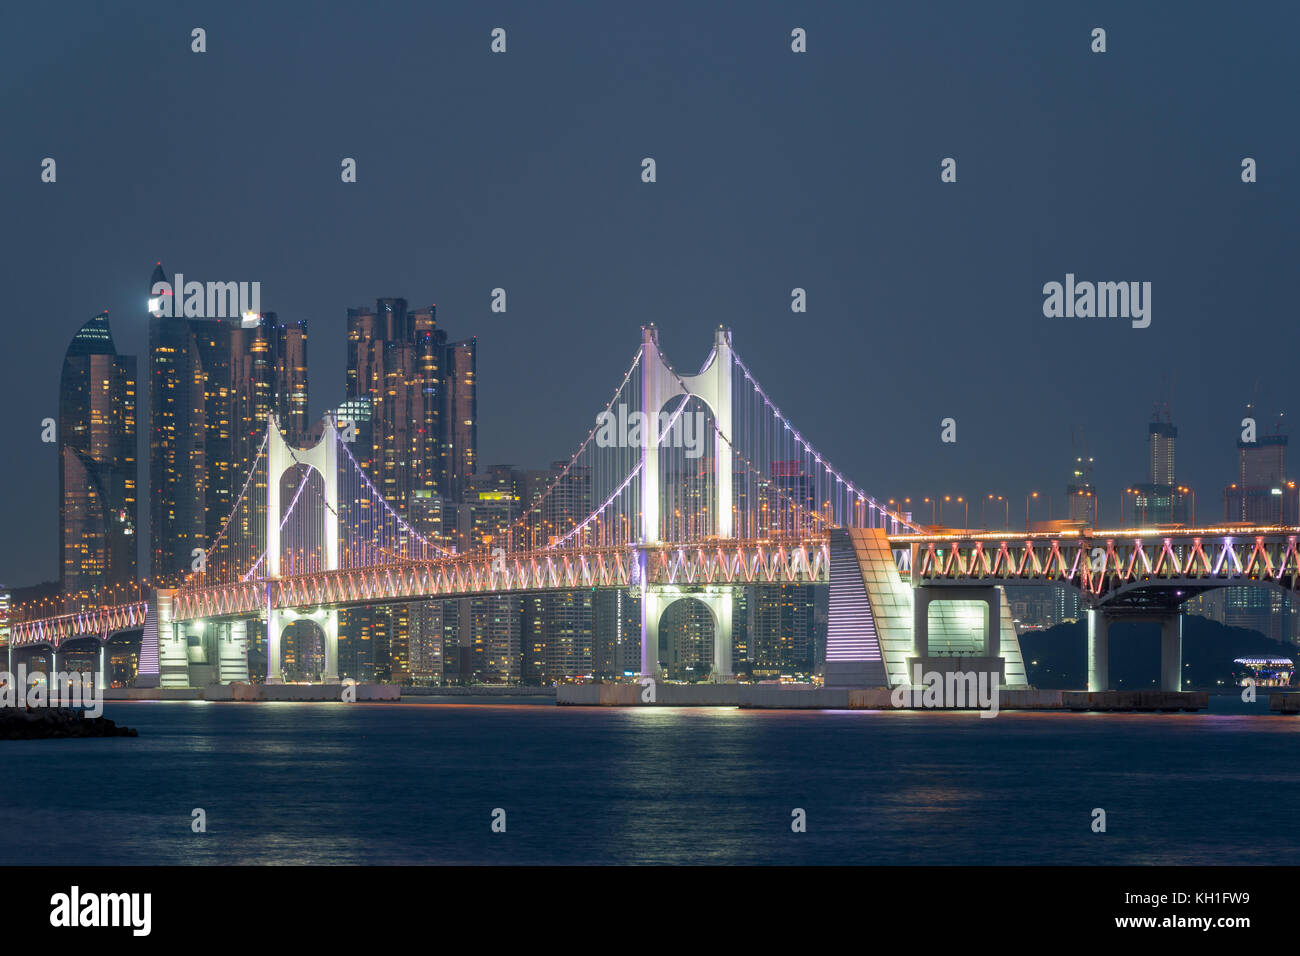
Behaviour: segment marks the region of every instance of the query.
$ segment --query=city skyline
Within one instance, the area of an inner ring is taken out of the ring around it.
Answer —
[[[910,513],[917,522],[947,527],[981,527],[991,530],[1006,528],[1013,531],[1044,525],[1049,521],[1066,521],[1077,517],[1070,496],[1079,487],[1094,488],[1092,484],[1068,484],[1064,478],[1054,484],[1047,477],[1029,486],[1033,489],[1021,495],[1003,495],[996,491],[970,494],[962,492],[923,494],[881,498],[902,513]],[[1279,416],[1271,422],[1261,416],[1257,421],[1257,442],[1245,442],[1239,435],[1234,443],[1238,459],[1236,470],[1229,478],[1258,486],[1256,494],[1262,496],[1261,505],[1248,510],[1244,500],[1228,504],[1238,484],[1230,480],[1215,488],[1202,490],[1201,525],[1221,523],[1218,503],[1221,489],[1224,504],[1222,520],[1269,523],[1266,505],[1275,504],[1282,509],[1278,516],[1292,516],[1300,510],[1295,481],[1286,478],[1285,453],[1289,431]],[[1147,425],[1146,455],[1149,483],[1110,489],[1097,488],[1094,494],[1102,517],[1097,527],[1133,527],[1145,522],[1149,524],[1189,523],[1193,512],[1185,506],[1188,499],[1195,508],[1196,488],[1179,482],[1174,488],[1175,499],[1183,498],[1183,503],[1174,505],[1153,503],[1149,507],[1142,495],[1150,498],[1151,488],[1170,483],[1154,480],[1174,475],[1173,449],[1179,429],[1172,422],[1168,402],[1156,401]],[[230,463],[221,465],[222,470],[231,472],[218,485],[228,494],[234,494],[260,441],[267,408],[275,410],[290,441],[302,441],[319,427],[319,421],[308,417],[308,399],[314,408],[317,400],[308,388],[305,367],[299,369],[299,377],[291,382],[258,386],[250,376],[284,374],[271,358],[271,367],[260,372],[244,371],[242,380],[250,384],[241,397],[231,396],[236,405],[247,404],[248,436],[228,439],[232,451],[237,447],[243,450]],[[456,443],[468,447],[468,455],[455,468],[448,462],[445,477],[423,479],[423,486],[440,494],[445,500],[456,503],[465,489],[467,477],[474,474],[485,475],[495,468],[517,468],[527,472],[527,465],[514,459],[486,464],[487,472],[477,472],[477,388],[475,382],[468,391],[471,410]],[[223,355],[232,348],[238,353],[243,336],[248,336],[253,351],[268,350],[274,355],[287,350],[283,343],[288,327],[279,323],[276,312],[265,312],[252,319],[247,314],[242,320],[178,319],[171,325],[178,327],[191,322],[221,330],[224,335]],[[140,429],[139,452],[144,460],[137,470],[136,482],[143,502],[137,521],[140,531],[141,561],[134,562],[143,569],[148,558],[150,544],[158,532],[154,530],[154,508],[146,504],[155,500],[157,454],[148,441],[148,429]],[[461,360],[468,370],[471,382],[477,377],[476,340],[448,341],[445,330],[436,327],[435,305],[424,309],[410,309],[412,336],[421,321],[439,337],[442,360],[447,364],[449,382],[454,380],[456,355],[463,353],[468,357]],[[358,349],[358,337],[354,329],[347,334],[345,348],[350,353],[342,401],[326,402],[328,412],[340,416],[363,394],[377,395],[377,384],[368,382],[358,386],[358,363],[362,366],[362,377],[367,362],[381,361],[377,358],[368,359]],[[373,323],[376,313],[397,304],[405,315],[406,298],[380,297],[376,299],[377,307],[346,308],[351,328],[359,322]],[[205,542],[215,537],[225,513],[217,506],[205,521],[200,517],[194,540]],[[152,422],[154,398],[147,385],[143,391],[151,397],[143,401],[136,395],[130,418],[141,416],[143,421]],[[89,319],[68,347],[70,355],[97,321],[107,328],[109,315],[105,312]],[[295,363],[302,365],[306,351],[307,324],[303,319],[295,323],[301,344],[297,346]],[[1282,456],[1268,465],[1254,465],[1258,480],[1251,479],[1247,464],[1247,449],[1255,461],[1263,461],[1272,449]],[[10,588],[27,588],[53,579],[47,576],[36,580],[4,582]],[[160,260],[155,266],[150,286],[167,276]],[[399,479],[379,477],[386,470],[380,467],[374,476],[382,486],[394,485]],[[177,553],[186,556],[177,567],[188,566],[189,545]],[[369,442],[373,427],[368,421],[360,425]],[[368,472],[376,463],[364,455],[361,459]],[[397,502],[412,491],[408,489],[389,499]],[[109,349],[114,345],[110,333],[105,332],[99,338],[107,338]],[[283,342],[278,349],[267,342],[277,337]],[[126,355],[120,361],[135,363],[137,356]],[[268,387],[270,391],[269,398],[257,398]],[[1074,482],[1079,482],[1081,473],[1076,466]],[[65,413],[61,412],[59,428],[63,430]],[[401,478],[401,488],[412,480]],[[980,518],[971,518],[972,506]],[[445,406],[444,415],[451,411],[451,406]],[[60,528],[64,519],[60,508]],[[1089,455],[1089,472],[1093,466]]]
[[[679,18],[546,17],[520,10],[509,55],[480,57],[480,22],[466,11],[366,19],[352,31],[316,24],[310,61],[276,57],[276,39],[301,29],[289,11],[212,11],[210,49],[200,58],[169,38],[192,27],[167,16],[129,25],[92,13],[70,25],[18,10],[15,73],[43,69],[43,50],[72,49],[45,104],[12,96],[4,109],[14,140],[34,145],[0,158],[15,228],[3,259],[16,275],[14,310],[43,320],[13,325],[0,368],[17,419],[15,452],[32,464],[0,476],[13,533],[32,543],[29,555],[3,557],[0,578],[12,586],[54,576],[55,461],[39,440],[39,420],[56,415],[53,371],[74,329],[107,307],[122,354],[145,355],[138,263],[182,261],[193,276],[261,281],[264,308],[312,325],[311,379],[337,387],[346,362],[338,348],[348,307],[396,291],[439,306],[462,334],[478,336],[483,382],[481,460],[542,463],[563,455],[642,324],[657,323],[670,359],[685,364],[694,354],[694,328],[722,323],[738,330],[762,379],[785,382],[783,405],[840,467],[876,493],[1010,494],[1057,486],[1073,455],[1069,433],[1081,428],[1102,494],[1140,478],[1142,419],[1166,379],[1180,433],[1180,479],[1198,490],[1200,511],[1232,473],[1223,451],[1252,400],[1268,413],[1294,405],[1285,350],[1294,311],[1285,278],[1296,257],[1296,133],[1257,92],[1284,87],[1288,11],[1224,18],[1207,5],[1170,22],[1156,11],[1096,12],[1115,21],[1104,57],[1087,49],[1088,22],[1066,11],[1022,8],[1016,17],[989,18],[953,5],[932,17],[922,43],[907,11],[807,12],[807,57],[772,57],[788,46],[789,12],[770,4],[739,20],[683,7]],[[1041,287],[1067,274],[1153,282],[1152,325],[1043,317]],[[261,105],[230,125],[259,150],[197,149],[181,135],[155,138],[155,117],[206,111],[223,118],[227,95]],[[420,86],[461,91],[406,110],[375,108],[418,62]],[[329,68],[365,46],[389,52],[378,76]],[[1197,50],[1251,48],[1249,59],[1198,61]],[[59,159],[58,183],[40,183],[38,160]],[[389,128],[403,129],[403,149],[375,150]],[[342,157],[357,157],[357,183],[338,181]],[[808,313],[789,312],[793,287],[807,289]],[[640,161],[657,158],[658,182],[640,182]],[[940,444],[940,422],[957,419],[957,443]],[[335,405],[333,394],[314,393],[310,418]],[[1258,160],[1258,182],[1240,182],[1244,156]],[[155,110],[123,116],[120,102],[156,102]],[[940,181],[942,158],[958,160],[957,182]],[[490,311],[494,288],[508,291],[508,311]],[[283,98],[306,82],[314,92],[300,104]],[[122,57],[147,66],[133,75],[114,68]],[[884,456],[871,438],[881,429],[892,439]],[[935,477],[962,474],[964,489]]]

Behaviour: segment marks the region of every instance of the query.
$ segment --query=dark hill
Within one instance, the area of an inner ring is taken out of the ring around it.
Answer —
[[[1221,690],[1232,685],[1233,659],[1240,657],[1279,657],[1297,659],[1297,647],[1275,641],[1252,630],[1229,627],[1202,617],[1188,615],[1183,617],[1183,690]],[[1021,635],[1020,641],[1030,685],[1044,689],[1083,689],[1087,682],[1087,623],[1083,620]],[[1110,664],[1112,689],[1146,689],[1159,686],[1160,628],[1156,622],[1113,623],[1110,629]]]

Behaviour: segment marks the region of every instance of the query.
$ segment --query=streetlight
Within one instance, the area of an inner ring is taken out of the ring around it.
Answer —
[[[1124,495],[1121,500],[1121,528],[1125,527],[1124,522],[1124,501],[1127,495],[1133,495],[1135,499],[1134,517],[1139,527],[1145,524],[1145,516],[1146,504],[1144,498],[1142,505],[1142,518],[1138,517],[1138,504],[1137,499],[1141,494],[1140,489],[1134,488],[1125,488]]]
[[[984,508],[987,502],[997,501],[1004,503],[1004,530],[1009,530],[1009,498],[991,493],[981,502],[981,525],[985,524]]]
[[[1036,499],[1040,496],[1038,492],[1034,491],[1026,496],[1025,529],[1028,533],[1030,524],[1030,499]]]
[[[1195,508],[1195,491],[1189,487],[1183,486],[1179,486],[1178,491],[1185,495],[1190,495],[1191,503],[1190,525],[1196,527]],[[1290,488],[1296,488],[1295,482],[1288,482]],[[1298,498],[1298,504],[1300,504],[1300,498]]]

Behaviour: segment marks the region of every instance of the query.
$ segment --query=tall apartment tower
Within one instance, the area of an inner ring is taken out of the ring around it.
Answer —
[[[87,321],[75,334],[65,354],[60,377],[58,430],[60,583],[66,609],[73,610],[101,589],[130,583],[137,578],[136,358],[117,354],[106,312]]]
[[[1280,418],[1270,434],[1257,434],[1254,441],[1237,440],[1238,459],[1236,480],[1225,489],[1225,521],[1248,522],[1259,525],[1294,524],[1300,515],[1300,503],[1297,499],[1297,490],[1286,476],[1286,454],[1289,436],[1284,432]]]
[[[1189,521],[1188,506],[1190,491],[1176,484],[1176,454],[1177,428],[1172,423],[1168,404],[1161,402],[1156,405],[1148,430],[1148,474],[1146,483],[1137,484],[1133,489],[1134,497],[1133,501],[1135,520],[1146,525],[1185,524]]]
[[[1096,504],[1097,496],[1095,487],[1091,481],[1093,458],[1084,456],[1077,456],[1071,474],[1071,481],[1066,485],[1067,515],[1069,520],[1091,527],[1096,525]]]
[[[406,299],[380,297],[373,308],[348,309],[346,407],[364,411],[366,425],[351,450],[389,505],[424,532],[433,532],[428,520],[436,498],[437,510],[449,532],[456,527],[456,505],[462,500],[475,469],[477,452],[476,341],[448,342],[446,333],[436,327],[436,306],[410,310]],[[454,603],[450,609],[413,604],[391,611],[375,606],[349,610],[341,620],[340,661],[355,659],[358,673],[373,673],[377,679],[394,679],[399,674],[422,680],[444,674],[462,674],[460,657],[441,658],[435,633],[441,626],[455,635],[461,618]]]
[[[274,312],[237,318],[193,318],[150,314],[150,529],[152,577],[166,579],[190,572],[195,548],[208,548],[231,512],[265,434],[267,415],[276,414],[289,442],[304,442],[307,431],[307,324],[280,325]],[[168,279],[160,263],[150,279],[150,292]],[[233,536],[226,536],[219,547],[225,547]],[[264,488],[254,497],[265,501]]]
[[[1149,481],[1154,485],[1175,486],[1175,451],[1177,435],[1177,428],[1172,424],[1168,407],[1158,408],[1148,428],[1149,460]]]
[[[446,383],[443,410],[444,433],[443,440],[444,496],[453,501],[461,500],[477,467],[477,416],[476,337],[466,340],[448,343],[445,355]]]
[[[446,333],[436,327],[436,306],[411,311],[404,298],[380,298],[374,308],[348,309],[348,361],[346,387],[348,400],[368,400],[371,408],[373,481],[391,505],[405,515],[414,492],[431,492],[458,503],[476,467],[477,444],[476,369],[476,339],[448,343]]]

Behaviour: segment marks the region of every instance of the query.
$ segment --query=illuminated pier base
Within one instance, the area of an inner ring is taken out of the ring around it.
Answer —
[[[338,683],[338,637],[339,633],[338,609],[299,612],[292,610],[267,610],[267,669],[266,684],[279,684],[284,682],[282,656],[282,634],[285,627],[297,620],[308,620],[322,631],[325,656],[323,678],[323,683]]]
[[[710,611],[713,625],[713,658],[710,680],[715,683],[724,683],[734,680],[733,663],[733,595],[728,588],[705,588],[690,590],[668,587],[643,588],[641,604],[642,621],[641,676],[657,678],[661,676],[658,657],[660,624],[664,613],[672,604],[689,599],[697,600]]]

